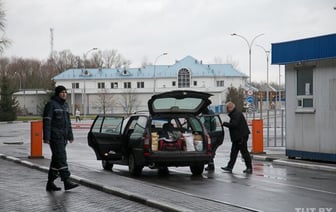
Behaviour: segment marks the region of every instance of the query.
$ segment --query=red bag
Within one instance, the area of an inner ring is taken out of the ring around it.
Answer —
[[[159,150],[162,151],[176,151],[183,150],[183,148],[182,143],[180,139],[173,141],[175,140],[161,139],[160,138],[159,145]]]

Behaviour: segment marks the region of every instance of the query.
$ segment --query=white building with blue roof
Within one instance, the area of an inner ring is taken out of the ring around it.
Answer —
[[[208,92],[214,95],[212,98],[212,105],[217,113],[225,103],[227,88],[232,86],[237,88],[245,86],[248,76],[234,68],[231,64],[203,64],[203,62],[190,56],[189,55],[171,65],[149,65],[142,68],[112,69],[98,68],[100,69],[69,69],[54,77],[56,85],[64,85],[68,90],[71,108],[73,112],[77,108],[81,109],[82,114],[98,114],[104,111],[107,113],[125,113],[125,107],[132,102],[132,111],[147,110],[147,100],[155,93],[159,93],[178,89],[193,90]]]

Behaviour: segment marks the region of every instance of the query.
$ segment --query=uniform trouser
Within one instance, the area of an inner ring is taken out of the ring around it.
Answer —
[[[66,150],[66,141],[64,140],[58,140],[56,141],[50,141],[50,146],[52,154],[52,156],[49,170],[48,175],[48,179],[49,181],[53,181],[59,176],[60,176],[62,181],[64,181],[70,177],[70,173],[68,169],[67,159]]]
[[[230,156],[230,160],[227,167],[231,169],[233,169],[235,163],[237,158],[238,152],[240,151],[245,162],[246,167],[248,168],[252,168],[252,164],[251,157],[248,151],[247,144],[248,139],[249,135],[242,137],[241,140],[237,141],[232,141],[231,151]]]

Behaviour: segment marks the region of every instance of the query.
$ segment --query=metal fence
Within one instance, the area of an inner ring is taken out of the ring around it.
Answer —
[[[262,119],[263,121],[263,130],[264,146],[267,147],[284,147],[286,144],[286,130],[285,125],[286,127],[285,121],[286,123],[285,114],[285,110],[283,107],[279,106],[273,108],[255,112],[246,113],[246,118],[249,124],[251,125],[252,120],[257,119]]]

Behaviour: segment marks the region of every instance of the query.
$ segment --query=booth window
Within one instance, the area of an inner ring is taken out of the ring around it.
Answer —
[[[314,112],[314,106],[313,85],[313,67],[301,67],[297,69],[297,112]]]

